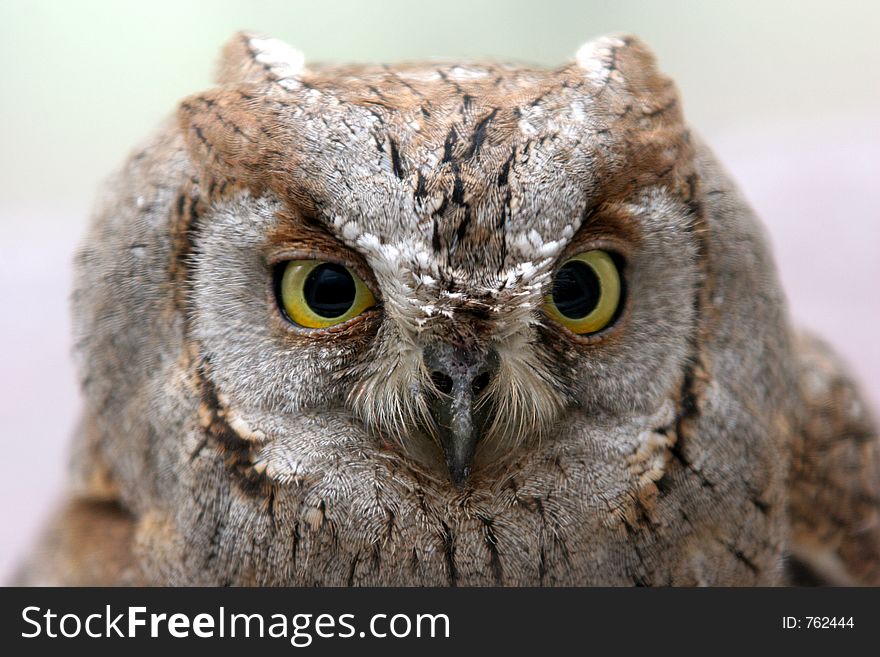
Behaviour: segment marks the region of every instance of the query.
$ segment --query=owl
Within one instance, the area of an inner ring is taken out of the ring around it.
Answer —
[[[273,585],[772,585],[809,582],[880,583],[880,455],[876,425],[851,379],[825,344],[792,329],[763,228],[704,143],[686,125],[676,89],[645,46],[633,37],[604,37],[582,46],[571,63],[554,69],[486,63],[307,66],[299,52],[272,38],[242,32],[222,52],[216,88],[189,98],[106,186],[77,259],[73,303],[76,356],[86,405],[75,436],[69,497],[19,575],[26,584]]]

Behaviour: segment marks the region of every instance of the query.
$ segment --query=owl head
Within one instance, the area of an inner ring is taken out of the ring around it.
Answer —
[[[175,578],[194,582],[206,572],[234,572],[238,581],[318,581],[302,574],[321,563],[325,582],[368,571],[364,555],[380,545],[429,572],[463,578],[469,552],[484,550],[495,574],[546,576],[565,561],[585,582],[600,566],[570,564],[603,531],[610,550],[667,495],[685,500],[702,485],[723,501],[728,487],[744,486],[769,504],[779,496],[780,472],[754,456],[777,448],[768,426],[779,421],[786,340],[784,315],[773,268],[754,219],[684,121],[677,93],[644,46],[631,37],[605,37],[580,48],[573,62],[552,70],[484,63],[383,66],[306,66],[300,53],[272,38],[240,33],[225,47],[216,88],[183,100],[175,116],[109,185],[90,235],[79,254],[75,307],[77,344],[88,410],[80,461],[89,482],[104,472],[129,507],[150,520],[142,542]],[[541,552],[510,547],[553,526],[559,542]],[[310,567],[278,555],[292,550],[311,555]],[[725,458],[704,460],[708,448]],[[333,563],[320,559],[332,545]]]

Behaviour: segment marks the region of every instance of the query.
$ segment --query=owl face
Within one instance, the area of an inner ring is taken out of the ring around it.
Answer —
[[[633,39],[602,39],[583,47],[574,63],[552,71],[487,64],[304,68],[299,54],[271,39],[240,34],[224,51],[219,88],[184,100],[174,123],[130,161],[81,255],[75,303],[87,398],[95,417],[93,469],[103,462],[119,483],[123,500],[148,520],[139,545],[154,580],[193,583],[569,583],[696,582],[709,573],[774,581],[781,531],[773,521],[782,493],[775,409],[784,409],[785,328],[773,271],[754,220],[684,123],[672,83],[655,70],[652,56]],[[745,566],[728,544],[701,545],[697,559],[688,546],[708,529],[719,512],[763,535],[764,550]],[[643,558],[670,548],[668,562]]]
[[[237,190],[220,194],[199,219],[191,258],[193,329],[217,386],[235,405],[234,413],[339,414],[368,442],[391,446],[434,472],[442,466],[460,486],[472,476],[490,476],[522,447],[568,430],[572,413],[611,418],[652,412],[680,390],[700,273],[686,138],[668,81],[658,79],[640,96],[602,98],[612,79],[592,80],[589,68],[576,64],[555,72],[475,66],[319,72],[274,90],[226,90],[185,101],[180,114],[186,137],[208,176]],[[633,132],[646,143],[636,146],[619,143]]]

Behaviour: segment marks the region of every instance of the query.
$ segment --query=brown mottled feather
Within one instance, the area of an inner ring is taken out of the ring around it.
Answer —
[[[87,418],[76,440],[71,496],[22,574],[22,583],[228,585],[779,585],[796,576],[839,583],[878,583],[878,436],[857,390],[827,349],[794,334],[761,225],[705,145],[687,128],[674,84],[658,71],[648,48],[632,37],[607,37],[585,45],[571,64],[551,70],[491,63],[417,63],[394,66],[306,66],[297,52],[273,39],[241,33],[225,49],[215,89],[191,96],[108,185],[77,258],[73,324]],[[436,390],[427,364],[437,347],[494,356],[496,369],[479,399],[490,416],[465,483],[453,485],[428,414]],[[294,325],[279,310],[274,282],[278,263],[303,257],[347,265],[372,290],[378,304],[347,322],[313,332]],[[623,305],[610,325],[593,335],[575,335],[544,312],[557,269],[571,256],[595,248],[613,253],[624,284]]]

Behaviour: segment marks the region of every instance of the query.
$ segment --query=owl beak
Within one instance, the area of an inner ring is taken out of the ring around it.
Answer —
[[[496,372],[498,360],[494,352],[480,352],[444,344],[425,348],[424,359],[437,392],[431,396],[430,408],[438,433],[452,481],[457,486],[463,486],[470,474],[476,447],[488,423],[488,411],[477,402]]]

